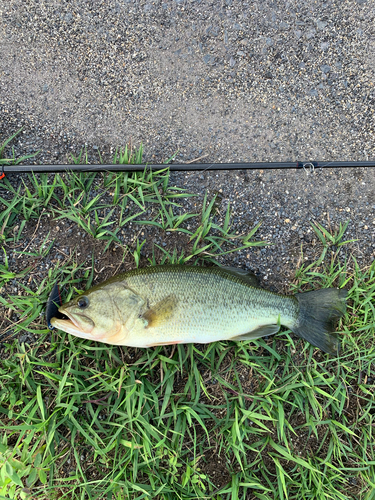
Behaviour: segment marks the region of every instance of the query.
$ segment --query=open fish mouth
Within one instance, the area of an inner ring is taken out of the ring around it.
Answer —
[[[61,313],[59,310],[59,317],[53,317],[51,320],[51,325],[54,327],[71,334],[85,338],[90,334],[94,326],[94,322],[86,316],[82,315],[71,315],[65,311]],[[83,326],[79,321],[78,316],[82,317],[83,321]]]

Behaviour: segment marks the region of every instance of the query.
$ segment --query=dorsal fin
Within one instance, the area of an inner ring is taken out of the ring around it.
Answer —
[[[220,266],[221,269],[227,273],[242,279],[242,280],[247,282],[247,283],[253,287],[259,287],[259,283],[258,279],[255,274],[250,271],[244,270],[239,268],[228,266],[224,266],[222,267]]]

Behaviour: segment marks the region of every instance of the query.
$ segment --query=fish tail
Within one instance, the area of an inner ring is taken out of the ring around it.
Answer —
[[[315,346],[332,355],[338,355],[339,349],[339,344],[335,328],[337,321],[345,314],[347,291],[343,289],[330,288],[297,294],[295,295],[299,304],[299,314],[296,324],[291,328],[294,333],[308,341]]]

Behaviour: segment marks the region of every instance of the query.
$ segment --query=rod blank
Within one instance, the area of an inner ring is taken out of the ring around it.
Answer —
[[[375,167],[375,161],[337,161],[329,162],[307,161],[305,162],[298,161],[294,162],[266,162],[244,163],[239,162],[235,163],[208,163],[172,164],[143,164],[139,165],[117,164],[70,165],[2,165],[1,173],[5,174],[34,172],[35,173],[51,173],[75,171],[87,172],[114,171],[142,171],[146,169],[159,170],[169,167],[170,171],[197,171],[220,170],[238,170],[249,169],[253,170],[262,169],[298,169],[313,170],[317,168],[338,168],[361,167]]]

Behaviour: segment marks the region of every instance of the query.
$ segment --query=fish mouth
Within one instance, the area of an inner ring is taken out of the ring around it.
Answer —
[[[54,327],[71,334],[85,338],[89,335],[94,327],[94,323],[91,319],[86,316],[82,314],[75,314],[74,316],[65,310],[61,310],[60,307],[59,312],[61,316],[60,318],[54,317],[51,320],[51,325]],[[82,324],[79,320],[80,316],[83,319]]]

